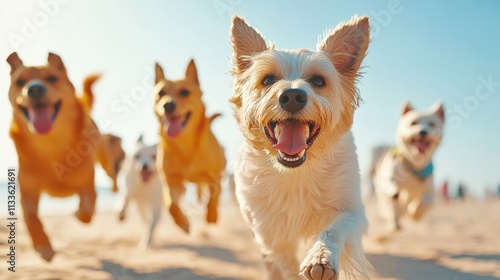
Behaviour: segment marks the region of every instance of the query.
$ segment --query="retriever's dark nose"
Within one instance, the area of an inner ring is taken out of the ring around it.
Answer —
[[[174,102],[172,101],[165,103],[164,106],[165,112],[168,114],[170,114],[175,110],[176,106]]]
[[[307,94],[306,92],[300,89],[288,89],[284,91],[279,95],[279,105],[285,110],[293,114],[299,111],[304,108],[306,104],[308,99]]]
[[[30,98],[38,99],[42,97],[46,94],[46,87],[40,84],[33,84],[28,87],[27,93]]]

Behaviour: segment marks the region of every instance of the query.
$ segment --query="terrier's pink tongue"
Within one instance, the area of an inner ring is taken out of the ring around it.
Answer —
[[[38,107],[34,108],[32,107],[28,108],[28,116],[30,121],[38,134],[45,134],[49,132],[50,132],[52,125],[53,122],[52,117],[53,111],[51,107],[52,106],[45,106],[43,107]]]
[[[151,172],[147,170],[143,170],[142,172],[141,170],[141,175],[143,182],[147,182],[149,179],[151,175]]]
[[[420,153],[425,153],[427,149],[428,145],[428,144],[422,141],[417,141],[415,144]]]
[[[289,155],[293,155],[297,154],[307,147],[307,140],[305,136],[305,130],[308,124],[304,122],[288,121],[284,121],[277,124],[281,132],[277,139],[277,144],[274,145],[274,147],[280,150],[280,151]]]
[[[173,138],[178,136],[182,131],[182,120],[183,119],[179,118],[175,120],[171,120],[165,123],[163,127],[164,133],[169,137]]]

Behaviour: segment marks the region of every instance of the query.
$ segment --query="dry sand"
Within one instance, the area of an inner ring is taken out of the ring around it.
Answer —
[[[119,224],[116,213],[98,213],[90,225],[82,225],[73,216],[43,216],[43,222],[57,254],[51,263],[44,262],[33,250],[25,225],[21,222],[17,233],[18,261],[15,273],[7,271],[4,260],[0,274],[0,279],[89,279],[96,280],[105,279],[128,280],[153,279],[197,280],[206,279],[264,279],[265,272],[258,249],[253,242],[251,234],[244,224],[234,203],[228,202],[221,206],[220,224],[206,229],[201,221],[201,215],[194,215],[193,233],[188,236],[175,227],[168,215],[164,215],[157,231],[155,247],[144,251],[138,250],[136,245],[144,228],[134,210],[130,208],[128,220]],[[428,279],[473,280],[500,279],[500,200],[492,202],[476,202],[444,204],[437,205],[422,222],[415,224],[405,224],[403,231],[381,243],[370,237],[364,239],[367,256],[377,271],[372,279],[407,279],[424,280]],[[6,253],[6,228],[1,226],[0,252],[3,257]]]

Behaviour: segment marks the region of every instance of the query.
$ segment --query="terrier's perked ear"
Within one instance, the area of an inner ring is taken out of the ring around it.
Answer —
[[[243,18],[236,16],[232,18],[231,34],[230,38],[233,52],[233,73],[238,74],[243,72],[251,65],[251,56],[266,50],[267,48],[266,44],[262,36],[245,22]]]
[[[365,56],[370,41],[369,36],[370,29],[369,24],[369,18],[366,16],[361,17],[355,16],[351,20],[341,24],[334,29],[327,33],[322,42],[317,45],[317,50],[327,53],[335,67],[342,75],[351,78],[356,78],[362,61]]]

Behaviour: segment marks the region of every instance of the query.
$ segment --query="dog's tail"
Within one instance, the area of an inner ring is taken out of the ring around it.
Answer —
[[[219,117],[223,115],[220,113],[216,113],[214,114],[208,118],[208,122],[210,125],[213,121],[214,120]]]
[[[83,94],[80,98],[80,101],[84,107],[87,112],[89,112],[92,108],[94,101],[94,95],[92,91],[92,86],[101,76],[101,74],[93,74],[86,77],[83,83]]]

